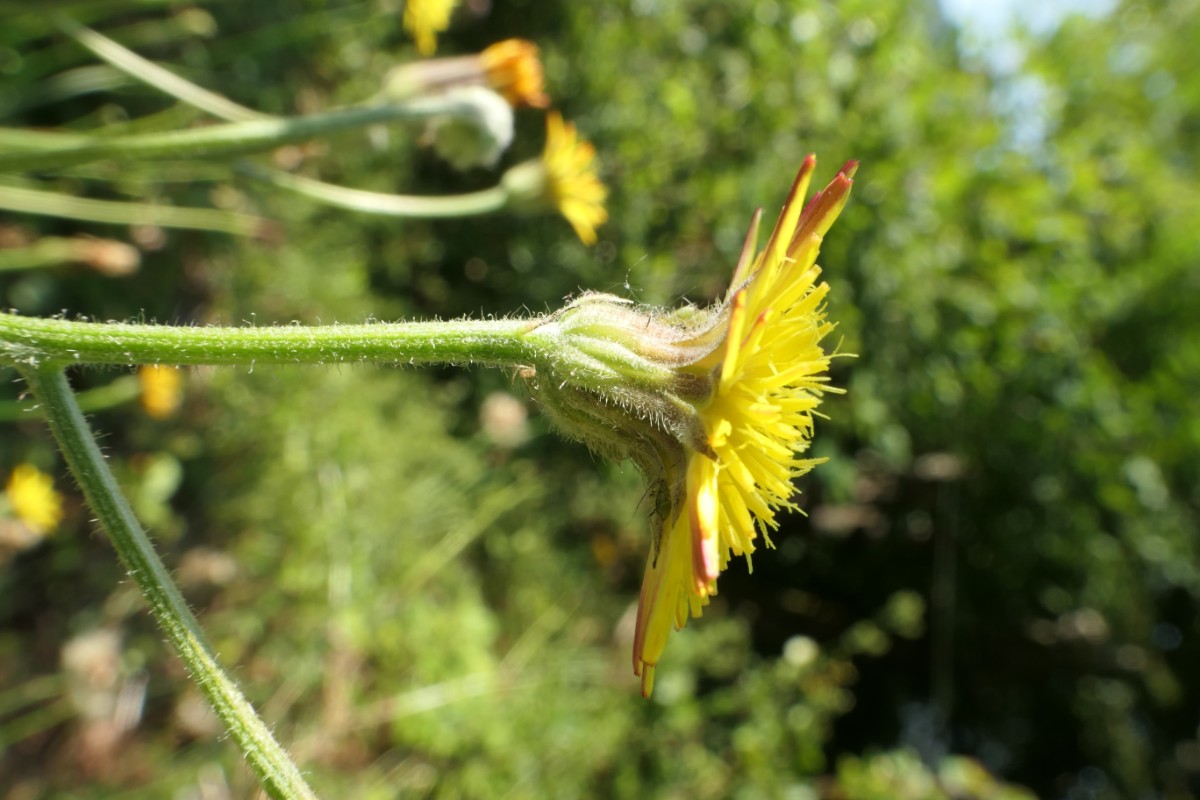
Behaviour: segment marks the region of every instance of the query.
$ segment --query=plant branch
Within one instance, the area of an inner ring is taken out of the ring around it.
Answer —
[[[443,96],[430,96],[402,103],[353,107],[298,117],[242,121],[167,132],[134,134],[108,137],[95,136],[65,139],[59,147],[0,154],[0,171],[17,172],[58,169],[99,160],[148,160],[204,158],[261,152],[282,145],[367,126],[403,120],[423,119],[439,115],[473,117],[478,115],[478,107],[467,100]]]
[[[0,312],[0,360],[21,368],[40,365],[162,363],[176,365],[227,364],[369,362],[428,364],[474,364],[497,366],[531,365],[539,360],[540,348],[534,338],[525,336],[539,326],[540,319],[472,320],[360,324],[356,325],[245,327],[187,327],[35,318]]]
[[[22,370],[26,381],[39,401],[71,471],[131,577],[136,582],[156,620],[220,718],[270,796],[283,800],[316,798],[294,764],[229,676],[224,673],[196,620],[122,494],[82,414],[62,368],[55,366],[41,366]]]

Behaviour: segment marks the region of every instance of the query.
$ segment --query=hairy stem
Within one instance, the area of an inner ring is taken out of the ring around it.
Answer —
[[[538,326],[539,319],[386,323],[320,326],[224,327],[182,327],[138,324],[86,322],[33,318],[0,312],[0,360],[19,367],[81,363],[104,364],[162,363],[176,365],[227,364],[369,362],[427,364],[476,364],[494,366],[535,364],[541,351],[536,341],[526,335]]]
[[[41,406],[69,466],[90,507],[149,606],[154,617],[186,665],[196,685],[203,692],[271,797],[286,800],[316,798],[297,768],[229,676],[222,669],[195,618],[121,492],[90,431],[61,367],[41,366],[22,371]]]

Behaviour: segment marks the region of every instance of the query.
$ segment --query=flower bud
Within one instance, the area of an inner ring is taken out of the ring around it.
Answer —
[[[681,314],[641,306],[612,295],[588,292],[545,320],[526,336],[547,356],[523,375],[530,391],[565,434],[588,445],[594,452],[618,460],[632,459],[644,476],[654,500],[654,517],[660,527],[682,506],[684,469],[689,452],[711,453],[699,410],[717,388],[713,371],[700,367],[722,342],[724,307]]]
[[[512,142],[514,134],[513,110],[501,97],[489,89],[469,86],[456,89],[446,97],[466,104],[467,112],[434,116],[427,128],[426,137],[438,154],[456,169],[464,171],[476,167],[492,167]]]

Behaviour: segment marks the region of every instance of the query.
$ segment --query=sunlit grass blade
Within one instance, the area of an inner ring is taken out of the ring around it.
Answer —
[[[42,80],[22,87],[8,82],[0,96],[0,118],[21,114],[37,108],[49,106],[83,95],[116,90],[130,84],[132,79],[107,64],[87,66],[61,72]]]
[[[269,236],[275,228],[275,223],[260,217],[215,209],[184,207],[79,198],[55,192],[0,185],[0,210],[42,216],[52,216],[96,223],[126,225],[154,225],[162,227],[211,231],[241,236]]]
[[[272,117],[236,103],[218,94],[195,84],[146,59],[96,31],[81,25],[64,14],[55,15],[55,23],[61,30],[98,57],[135,79],[143,82],[181,101],[221,119],[233,122],[268,119]]]

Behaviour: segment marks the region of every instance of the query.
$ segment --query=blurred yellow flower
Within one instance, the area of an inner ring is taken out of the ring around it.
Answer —
[[[531,42],[519,39],[508,39],[487,47],[479,56],[490,87],[505,98],[514,107],[526,106],[544,109],[549,103],[549,98],[544,91],[544,77],[537,46]]]
[[[547,117],[547,137],[542,159],[546,174],[546,191],[548,198],[572,226],[582,242],[589,245],[597,240],[595,229],[606,221],[608,216],[603,204],[607,195],[606,188],[596,175],[593,166],[595,148],[591,143],[579,139],[574,125],[564,121],[559,113],[551,112]]]
[[[699,616],[717,587],[715,581],[732,556],[751,556],[759,533],[770,547],[769,531],[777,529],[776,511],[795,508],[793,480],[822,460],[801,458],[812,435],[814,414],[824,392],[833,391],[826,383],[830,356],[820,343],[835,326],[826,320],[823,302],[829,285],[817,282],[821,272],[815,261],[823,237],[847,202],[857,162],[848,162],[824,191],[802,205],[816,161],[811,155],[804,162],[765,250],[754,254],[757,214],[725,302],[728,312],[722,344],[687,371],[711,377],[715,386],[710,396],[694,405],[706,440],[689,449],[684,465],[665,467],[686,490],[662,523],[662,533],[646,567],[638,608],[633,655],[634,672],[642,678],[643,695],[651,694],[655,671],[672,628],[682,628],[690,616]]]
[[[183,379],[181,371],[174,367],[158,365],[143,365],[137,373],[141,387],[141,404],[147,415],[155,419],[166,419],[173,415],[181,405],[183,397]]]
[[[425,56],[431,55],[436,51],[437,35],[448,29],[451,16],[458,0],[407,0],[404,10],[403,27],[413,35],[418,51]]]
[[[26,463],[18,465],[11,474],[5,487],[5,495],[12,512],[28,529],[39,536],[48,534],[56,528],[63,516],[62,497],[54,488],[52,477],[42,472],[32,465]]]
[[[509,39],[494,44],[475,54],[443,58],[429,58],[397,65],[384,76],[381,96],[392,101],[404,101],[417,96],[447,92],[460,88],[477,86],[489,89],[514,108],[529,106],[543,108],[549,104],[549,98],[544,91],[544,74],[537,46],[531,42],[519,39]]]
[[[562,214],[572,226],[582,242],[589,245],[596,242],[596,228],[607,220],[608,215],[603,205],[608,193],[594,171],[595,148],[591,143],[579,139],[574,125],[564,121],[558,111],[547,114],[547,133],[545,145],[541,158],[523,162],[508,170],[500,181],[512,208],[535,211],[554,210]]]

